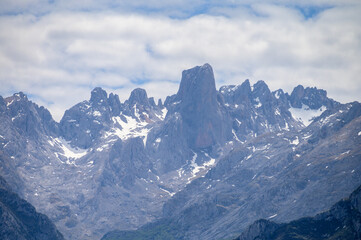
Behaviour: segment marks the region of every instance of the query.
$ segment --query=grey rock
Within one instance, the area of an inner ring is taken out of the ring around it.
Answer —
[[[358,134],[361,130],[361,118],[358,112],[358,102],[325,113],[308,127],[300,131],[287,131],[265,134],[236,147],[233,151],[220,160],[217,165],[203,178],[196,179],[166,203],[163,208],[163,218],[170,223],[169,227],[175,230],[171,233],[179,239],[219,239],[231,237],[259,218],[270,218],[277,221],[288,221],[307,216],[313,215],[328,208],[337,200],[347,195],[360,184],[361,139]],[[335,127],[328,130],[324,138],[320,138],[318,142],[309,142],[310,134],[326,126]],[[343,122],[342,127],[338,127],[336,122]],[[348,121],[339,121],[335,119],[348,119]],[[262,229],[261,225],[256,228]]]
[[[261,240],[288,239],[361,239],[361,215],[360,208],[355,207],[354,203],[355,199],[360,199],[361,193],[361,186],[353,192],[349,198],[341,200],[332,206],[330,210],[324,212],[313,217],[298,219],[289,223],[277,224],[271,221],[262,219],[257,221],[251,225],[237,238],[234,240],[249,240],[260,239]]]
[[[32,205],[26,201],[22,199],[16,194],[12,192],[4,179],[0,175],[0,238],[4,240],[18,240],[22,239],[31,240],[60,240],[64,239],[61,233],[56,228],[54,224],[50,221],[48,217],[40,213],[38,213]]]
[[[301,85],[296,86],[289,97],[289,99],[291,106],[297,108],[301,108],[303,103],[304,104],[308,106],[312,109],[317,109],[321,107],[322,106],[326,106],[327,108],[331,108],[337,105],[338,103],[333,100],[328,98],[327,96],[327,92],[324,90],[315,88],[315,87],[311,88],[307,87],[308,88],[305,88]]]
[[[229,114],[220,103],[217,97],[217,91],[215,87],[215,82],[212,68],[209,64],[205,64],[182,72],[182,78],[180,87],[173,103],[175,105],[173,111],[179,112],[182,118],[184,135],[187,137],[187,141],[190,147],[194,149],[205,149],[213,146],[217,144],[221,145],[227,140],[231,139],[231,127]]]
[[[111,123],[111,119],[113,112],[111,106],[115,106],[115,113],[118,113],[119,104],[117,101],[118,96],[111,95],[109,99],[107,97],[107,93],[102,89],[98,87],[93,90],[89,101],[84,101],[67,110],[60,122],[61,135],[75,146],[82,148],[88,148],[94,144],[95,139],[100,137],[101,131],[108,128]]]

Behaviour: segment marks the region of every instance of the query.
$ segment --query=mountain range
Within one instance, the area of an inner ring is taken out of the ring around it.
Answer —
[[[262,218],[283,222],[314,215],[329,208],[340,199],[347,196],[361,184],[361,104],[357,102],[343,104],[327,97],[326,91],[299,85],[289,94],[281,90],[271,91],[264,81],[259,81],[252,86],[248,80],[239,85],[222,86],[217,91],[212,67],[208,63],[182,72],[180,87],[177,93],[166,98],[164,103],[147,96],[146,90],[138,88],[132,91],[128,100],[121,102],[116,94],[109,93],[98,87],[92,91],[90,99],[79,103],[67,110],[59,123],[54,121],[49,111],[30,101],[22,91],[9,97],[0,97],[0,174],[17,194],[51,219],[66,239],[124,239],[128,236],[148,236],[151,240],[156,236],[163,239],[223,239],[237,236],[253,222]]]

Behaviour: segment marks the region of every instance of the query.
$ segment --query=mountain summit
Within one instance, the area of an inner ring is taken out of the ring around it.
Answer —
[[[178,92],[176,96],[176,101],[180,101],[177,109],[181,115],[184,122],[185,131],[185,135],[188,136],[188,142],[191,147],[197,149],[201,149],[210,147],[216,144],[221,144],[225,142],[225,140],[230,138],[231,134],[230,119],[218,97],[218,93],[216,89],[214,76],[212,67],[208,64],[204,64],[182,72],[182,78]]]

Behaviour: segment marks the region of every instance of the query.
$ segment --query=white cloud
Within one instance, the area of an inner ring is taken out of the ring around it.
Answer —
[[[361,37],[360,16],[361,6],[354,1],[344,2],[333,2],[333,7],[325,10],[313,18],[305,19],[302,14],[286,1],[284,6],[261,1],[255,3],[243,1],[241,5],[230,9],[231,1],[223,5],[218,2],[208,10],[212,15],[203,14],[187,18],[176,19],[159,14],[128,13],[125,9],[149,7],[153,5],[117,4],[116,10],[124,5],[123,11],[109,11],[97,1],[85,1],[91,11],[83,12],[77,10],[84,6],[84,1],[71,6],[68,1],[56,1],[50,5],[37,0],[30,4],[18,3],[19,8],[42,5],[39,11],[49,11],[44,15],[34,15],[32,10],[22,14],[0,16],[0,94],[6,96],[15,91],[23,91],[32,95],[35,100],[49,108],[58,121],[67,107],[89,98],[92,87],[101,86],[110,91],[118,93],[123,101],[127,98],[134,87],[143,87],[148,91],[148,95],[158,98],[173,94],[177,91],[182,70],[208,62],[213,66],[218,84],[239,84],[249,77],[252,83],[263,78],[272,90],[280,88],[290,91],[298,84],[326,89],[332,97],[339,101],[360,100],[361,77]],[[173,12],[173,6],[154,0],[153,7]],[[180,2],[175,2],[183,12],[192,11],[204,3],[200,0],[193,9],[188,9]],[[17,4],[10,3],[5,12]],[[320,6],[326,2],[319,1]],[[228,14],[223,16],[216,13]],[[95,11],[99,7],[103,10]]]

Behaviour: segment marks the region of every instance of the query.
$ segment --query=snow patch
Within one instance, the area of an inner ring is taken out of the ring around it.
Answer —
[[[193,168],[192,173],[194,177],[200,170],[200,166],[197,165],[196,161],[197,157],[197,153],[194,153],[193,157],[191,161],[191,167]]]
[[[252,154],[251,154],[248,156],[247,157],[245,160],[251,159],[250,158],[254,155]]]
[[[278,214],[275,214],[269,217],[267,218],[270,219],[275,218]]]
[[[239,142],[240,142],[239,138],[238,138],[234,129],[232,129],[232,132],[235,140]]]
[[[48,139],[48,143],[52,146],[54,147],[54,145],[53,141],[49,140]]]
[[[307,126],[313,121],[313,119],[321,115],[327,108],[324,106],[322,106],[318,109],[311,109],[306,105],[302,104],[302,107],[300,108],[295,108],[291,107],[289,110],[291,113],[293,117],[293,118]]]
[[[14,101],[14,99],[13,99],[5,105],[7,106],[7,107],[11,105]]]
[[[255,101],[257,104],[256,103],[255,108],[259,108],[263,105],[262,104],[259,99],[258,96],[256,99],[255,97]]]
[[[280,97],[280,90],[279,90],[277,91],[276,91],[274,95],[276,99],[279,99]]]
[[[285,128],[284,126],[283,130],[290,131],[289,126],[287,122],[285,122]]]
[[[113,117],[112,119],[115,124],[118,123],[121,127],[121,129],[116,127],[113,128],[109,131],[104,134],[104,138],[107,138],[111,136],[118,136],[120,139],[125,140],[129,138],[139,137],[143,137],[144,146],[146,143],[147,138],[149,131],[152,129],[150,128],[145,127],[149,124],[146,122],[139,122],[135,119],[129,116],[124,115],[124,116],[126,120],[124,122],[118,115],[117,117]]]
[[[137,105],[136,103],[133,107],[134,112],[134,116],[139,119],[140,115],[139,114],[139,108],[138,110]]]
[[[228,92],[232,91],[236,91],[239,87],[239,85],[237,85],[235,86],[227,91],[230,91]]]
[[[160,191],[161,190],[167,193],[171,196],[175,195],[175,193],[172,193],[168,191],[167,190],[160,187]]]
[[[323,123],[328,123],[332,117],[336,115],[338,113],[333,113],[335,114],[332,114],[326,117],[319,122]]]
[[[183,176],[182,175],[184,174],[184,169],[182,168],[178,169],[177,171],[179,178]],[[159,180],[159,179],[158,178],[158,180]]]
[[[11,121],[12,119],[12,123],[15,119],[20,117],[21,115],[21,113],[19,113],[14,117],[12,117]]]
[[[299,140],[297,136],[296,135],[296,139],[291,142],[291,144],[296,145],[300,144],[299,143]]]
[[[74,160],[82,157],[86,155],[88,151],[86,150],[88,149],[75,148],[71,147],[71,145],[65,139],[61,138],[53,138],[53,140],[52,145],[60,147],[62,149],[63,153],[59,153],[68,159],[67,163],[70,164],[75,164],[73,163],[72,163],[68,160],[70,159]]]
[[[196,162],[196,160],[198,156],[195,152],[192,159],[190,166],[193,168],[191,173],[192,175],[192,177],[188,178],[188,183],[190,183],[193,178],[196,177],[197,173],[201,171],[202,170],[208,170],[213,166],[215,165],[215,159],[210,157],[207,153],[204,153],[206,157],[210,158],[211,159],[207,162],[204,162],[202,166],[201,164],[200,167]]]
[[[163,121],[165,118],[168,111],[167,108],[165,108],[165,107],[161,110],[162,114],[156,114],[156,115],[159,119]]]
[[[94,111],[93,114],[93,116],[97,117],[101,116],[101,113],[98,111]]]
[[[335,158],[336,160],[340,158],[345,155],[347,155],[352,151],[349,150],[347,151],[342,153],[337,157]]]
[[[210,158],[211,157],[206,153],[205,152],[206,157],[209,157],[210,159],[209,161],[204,163],[203,166],[208,167],[212,167],[215,163],[215,159],[213,158]]]
[[[96,151],[100,152],[109,147],[109,144],[106,144],[102,146],[97,148]]]
[[[305,140],[311,137],[313,135],[311,134],[306,134],[306,136],[305,134],[303,138],[305,139]]]

